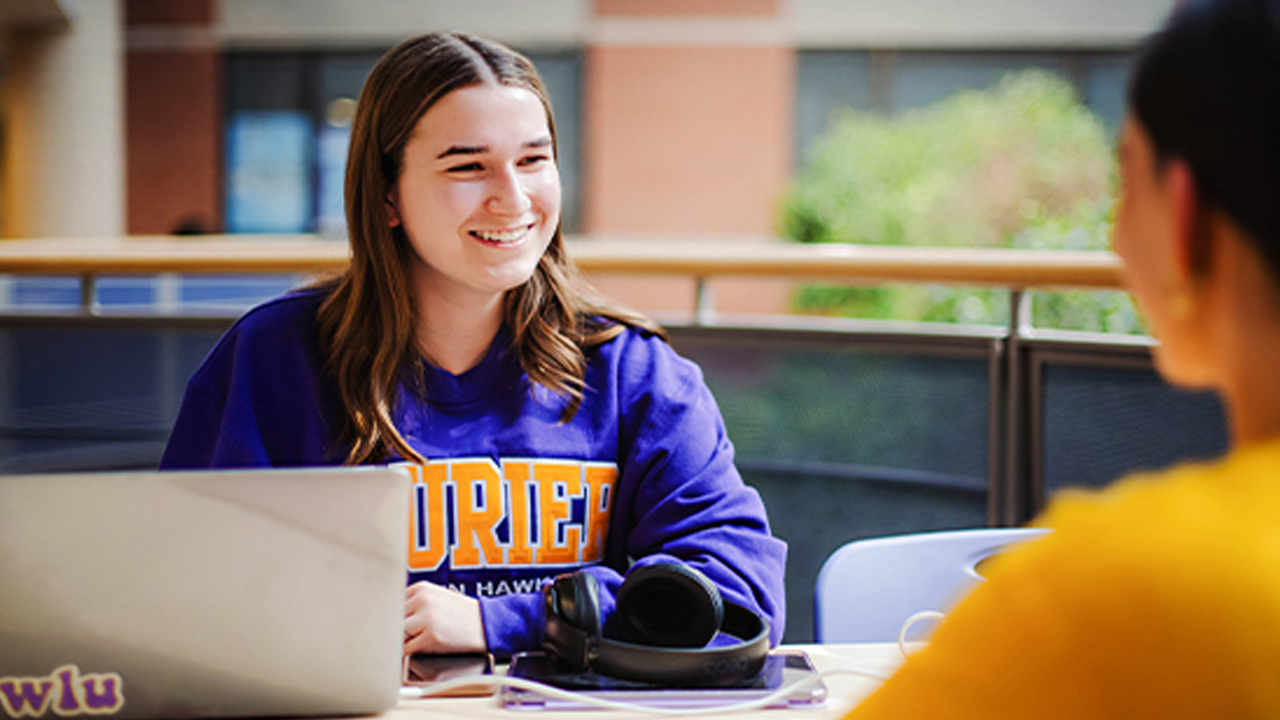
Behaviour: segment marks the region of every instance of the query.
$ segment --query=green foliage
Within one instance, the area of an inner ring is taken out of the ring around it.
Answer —
[[[931,107],[891,117],[849,110],[838,114],[812,148],[785,199],[780,223],[783,236],[805,243],[834,242],[880,245],[1098,250],[1108,248],[1115,169],[1109,135],[1099,120],[1077,100],[1070,84],[1054,74],[1035,70],[1007,75],[999,85],[987,91],[962,91]],[[947,322],[1005,322],[1009,311],[1006,291],[886,286],[869,288],[821,285],[802,288],[794,299],[797,310],[808,313]],[[1036,326],[1119,332],[1140,332],[1140,321],[1123,293],[1074,293],[1039,296],[1033,307]]]

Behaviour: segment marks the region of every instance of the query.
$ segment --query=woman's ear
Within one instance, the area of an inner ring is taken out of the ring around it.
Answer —
[[[385,200],[385,204],[389,227],[395,228],[401,225],[402,221],[397,209],[394,194],[393,192],[389,192]]]
[[[1202,196],[1193,171],[1183,159],[1171,158],[1165,162],[1163,183],[1172,215],[1174,268],[1179,280],[1193,284],[1204,278],[1210,269],[1213,240],[1210,231],[1209,210]]]

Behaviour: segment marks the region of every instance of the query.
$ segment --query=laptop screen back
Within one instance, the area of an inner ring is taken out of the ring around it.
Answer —
[[[0,476],[0,718],[96,715],[125,718],[358,714],[378,712],[396,704],[400,680],[408,526],[408,476],[403,470],[383,468],[322,469]]]

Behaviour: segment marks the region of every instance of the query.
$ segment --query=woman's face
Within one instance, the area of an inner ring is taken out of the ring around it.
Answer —
[[[410,271],[420,297],[444,298],[451,304],[485,304],[529,279],[559,224],[561,191],[545,109],[536,94],[522,87],[485,84],[458,89],[443,97],[418,120],[404,151],[401,174],[388,198],[390,225],[402,226],[416,254]]]
[[[1188,230],[1178,227],[1178,198],[1170,172],[1157,163],[1154,147],[1146,131],[1132,116],[1125,122],[1119,146],[1121,194],[1115,217],[1113,246],[1123,261],[1127,286],[1144,310],[1154,336],[1161,341],[1154,354],[1157,366],[1167,380],[1181,385],[1200,386],[1208,384],[1203,323],[1195,312],[1192,282],[1178,256],[1185,239],[1177,235]]]

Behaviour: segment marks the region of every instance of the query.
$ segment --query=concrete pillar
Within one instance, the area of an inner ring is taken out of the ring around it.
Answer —
[[[124,234],[125,183],[122,26],[119,0],[93,0],[72,5],[67,29],[49,32],[16,32],[6,43],[4,116],[0,120],[3,141],[3,205],[0,211],[0,235],[7,237],[112,236]]]

